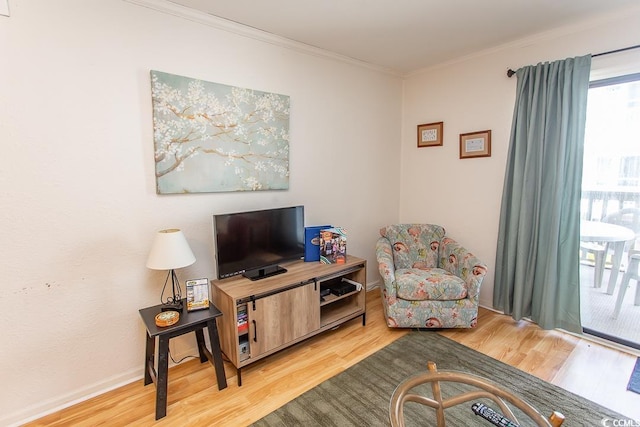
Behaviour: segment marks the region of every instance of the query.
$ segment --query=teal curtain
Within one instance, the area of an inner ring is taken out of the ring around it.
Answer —
[[[517,70],[517,91],[500,215],[493,303],[495,308],[511,315],[516,320],[527,317],[545,329],[560,328],[581,334],[579,283],[579,249],[580,205],[584,136],[591,55],[576,58],[524,67]]]

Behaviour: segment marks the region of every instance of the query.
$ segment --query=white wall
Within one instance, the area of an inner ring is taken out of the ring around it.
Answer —
[[[307,224],[332,223],[349,229],[349,253],[369,259],[369,282],[378,280],[374,249],[378,228],[398,220],[402,80],[381,71],[251,38],[150,8],[118,0],[11,0],[11,17],[0,17],[0,145],[3,159],[0,165],[1,271],[2,343],[0,347],[0,425],[24,420],[114,386],[142,377],[144,353],[144,330],[137,309],[157,303],[165,273],[146,269],[145,262],[155,231],[172,226],[183,230],[198,260],[194,265],[178,271],[179,279],[213,277],[211,219],[212,213],[305,204]],[[291,96],[290,190],[284,191],[156,196],[155,192],[150,84],[150,69]],[[195,353],[195,340],[188,335],[171,341],[174,354]]]
[[[639,11],[604,22],[592,22],[507,46],[409,76],[403,83],[396,77],[352,63],[284,47],[120,0],[11,0],[11,17],[0,17],[0,145],[3,155],[0,170],[1,243],[3,343],[0,347],[0,425],[26,419],[142,376],[144,330],[136,310],[157,302],[164,274],[144,268],[154,231],[169,227],[181,227],[197,257],[197,263],[178,272],[180,278],[213,277],[210,218],[213,213],[304,203],[307,224],[331,223],[349,228],[349,252],[368,258],[368,283],[379,281],[373,250],[379,226],[399,221],[437,222],[489,264],[490,271],[481,292],[481,303],[491,306],[499,208],[516,81],[505,76],[506,69],[636,44],[640,33]],[[151,69],[232,85],[285,94],[291,96],[291,185],[289,191],[158,196],[155,192],[149,73]],[[458,134],[485,129],[493,130],[491,158],[458,160]],[[416,124],[445,121],[444,147],[416,149]],[[195,350],[193,337],[183,337],[172,341],[172,352],[182,355]],[[337,176],[327,182],[325,163],[332,163]]]
[[[622,15],[604,17],[575,26],[564,28],[529,39],[523,40],[415,74],[406,79],[404,87],[404,109],[402,131],[401,222],[431,222],[445,226],[447,233],[471,250],[490,267],[481,289],[480,304],[492,307],[496,247],[500,206],[516,88],[516,76],[509,79],[506,75],[507,69],[588,54],[595,54],[638,44],[640,33],[640,10],[635,8]],[[459,134],[488,129],[492,131],[492,153],[491,158],[459,159]],[[444,145],[440,147],[416,148],[416,125],[444,120]],[[616,61],[612,55],[593,59],[593,68],[599,68],[603,62]],[[625,54],[626,59],[640,63],[640,51],[636,50],[631,54]]]

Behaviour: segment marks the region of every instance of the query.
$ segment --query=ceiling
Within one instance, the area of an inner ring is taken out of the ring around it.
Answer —
[[[407,74],[480,51],[496,47],[541,33],[588,20],[602,19],[639,5],[637,0],[414,0],[176,0],[170,2],[176,4],[297,42],[325,50],[401,74]]]

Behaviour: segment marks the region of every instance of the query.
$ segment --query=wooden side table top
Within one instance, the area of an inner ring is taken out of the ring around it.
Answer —
[[[158,327],[155,323],[155,316],[161,312],[163,305],[161,304],[141,309],[139,311],[150,337],[154,337],[163,334],[167,334],[178,335],[181,330],[190,328],[194,325],[206,322],[222,315],[222,312],[210,302],[209,308],[188,312],[184,300],[183,308],[180,312],[180,318],[178,322],[173,325],[165,327]]]

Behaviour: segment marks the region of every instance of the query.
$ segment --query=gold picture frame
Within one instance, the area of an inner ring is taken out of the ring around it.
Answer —
[[[434,122],[436,123],[423,124],[417,125],[417,148],[436,146],[443,146],[443,122]]]
[[[491,157],[491,130],[484,130],[468,133],[460,134],[460,159],[483,157]]]

